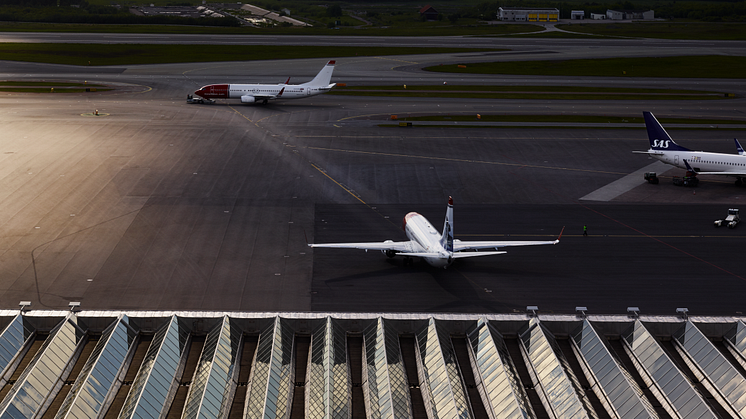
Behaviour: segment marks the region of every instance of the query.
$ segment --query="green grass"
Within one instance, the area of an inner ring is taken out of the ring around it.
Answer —
[[[0,26],[0,32],[63,32],[86,33],[143,33],[166,34],[237,34],[260,35],[321,35],[344,36],[456,36],[465,35],[480,36],[503,35],[542,31],[543,27],[531,24],[469,25],[451,25],[450,22],[424,23],[419,22],[385,27],[369,26],[358,28],[341,26],[337,29],[329,29],[324,25],[316,27],[276,27],[272,28],[228,27],[217,27],[178,25],[137,25],[87,24],[38,23],[32,22],[24,23],[2,22]]]
[[[316,58],[336,58],[354,56],[374,56],[420,54],[433,54],[455,52],[498,51],[497,49],[422,48],[414,47],[368,47],[364,48],[332,46],[325,47],[293,46],[278,47],[269,45],[163,45],[137,44],[41,44],[19,43],[0,43],[0,60],[35,62],[75,65],[125,65],[197,62],[238,61]]]
[[[628,77],[703,78],[746,78],[746,57],[713,55],[711,56],[689,56],[667,57],[593,59],[545,61],[500,62],[484,63],[467,63],[465,68],[460,68],[456,65],[447,65],[427,67],[427,71],[454,73],[499,74],[571,76]]]
[[[484,99],[535,99],[558,100],[699,100],[724,99],[725,94],[717,92],[676,89],[636,89],[571,86],[471,86],[457,85],[411,86],[399,85],[395,86],[345,86],[336,88],[327,94],[362,96],[393,97],[469,98]]]
[[[588,34],[580,33],[574,33],[558,31],[540,31],[540,32],[520,34],[506,34],[505,37],[526,38],[551,38],[574,39],[600,39],[607,38],[610,36]]]
[[[729,40],[746,40],[746,23],[706,22],[627,22],[625,23],[583,23],[563,24],[557,25],[558,29],[588,34],[602,35],[604,36],[669,39]]]

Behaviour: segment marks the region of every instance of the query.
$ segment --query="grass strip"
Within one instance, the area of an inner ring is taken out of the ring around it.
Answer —
[[[544,27],[533,24],[468,25],[458,26],[443,22],[434,22],[429,24],[407,25],[387,27],[366,27],[358,28],[341,26],[334,29],[323,27],[285,27],[263,28],[239,27],[220,27],[177,25],[128,25],[106,24],[81,24],[18,22],[2,22],[0,26],[0,32],[57,32],[80,33],[141,33],[164,34],[201,34],[266,35],[270,36],[279,35],[314,35],[337,36],[462,36],[466,35],[479,36],[506,35],[544,31]]]
[[[536,75],[565,76],[633,77],[696,78],[746,78],[746,57],[732,56],[710,55],[706,56],[692,56],[628,58],[589,59],[545,61],[496,62],[486,63],[464,63],[460,64],[435,66],[424,68],[428,71],[450,73]]]
[[[664,39],[731,40],[746,40],[746,24],[742,22],[693,22],[641,22],[609,23],[585,23],[559,24],[555,26],[559,29],[580,33],[619,37],[638,37]]]
[[[372,56],[451,53],[456,52],[472,52],[501,51],[497,49],[426,48],[418,47],[368,47],[364,48],[332,46],[284,46],[280,47],[269,45],[168,45],[146,44],[104,44],[0,43],[0,60],[34,62],[73,65],[91,65],[95,66],[112,65],[160,64],[169,63],[237,61],[318,58],[334,58],[354,56]]]

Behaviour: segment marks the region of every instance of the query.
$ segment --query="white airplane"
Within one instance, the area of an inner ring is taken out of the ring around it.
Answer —
[[[328,62],[314,78],[309,82],[297,85],[289,85],[289,78],[285,83],[275,84],[213,84],[204,86],[193,93],[207,100],[222,99],[240,99],[242,103],[250,103],[261,102],[265,104],[270,100],[279,99],[295,99],[313,96],[329,92],[337,83],[329,83],[334,69],[335,61],[333,60]]]
[[[446,215],[442,234],[439,233],[425,217],[415,212],[407,213],[403,220],[403,229],[410,240],[398,242],[387,240],[383,242],[363,243],[308,244],[309,247],[318,248],[349,248],[369,250],[379,250],[390,258],[397,256],[405,256],[404,265],[413,264],[412,257],[421,257],[431,266],[446,268],[452,263],[454,259],[481,256],[498,255],[508,252],[497,250],[504,247],[540,245],[553,245],[559,243],[562,233],[556,240],[550,241],[463,241],[453,238],[453,199],[449,197]],[[481,249],[494,249],[489,251],[477,251]]]
[[[735,185],[741,186],[746,178],[746,156],[743,149],[738,140],[734,139],[738,154],[731,154],[697,151],[693,151],[679,145],[671,138],[652,113],[648,112],[643,112],[651,149],[644,151],[633,151],[633,153],[646,154],[667,164],[686,169],[690,176],[703,175],[720,175],[736,177]]]

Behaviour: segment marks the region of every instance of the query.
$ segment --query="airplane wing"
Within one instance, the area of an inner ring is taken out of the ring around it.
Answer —
[[[470,241],[463,241],[456,239],[453,241],[454,253],[454,257],[461,251],[468,250],[491,249],[497,250],[504,247],[530,246],[541,245],[554,245],[559,243],[564,230],[564,226],[557,239],[552,241]],[[498,254],[505,253],[507,252],[470,252],[460,253],[468,256],[458,256],[463,257],[476,256],[490,254]]]
[[[737,172],[735,171],[725,171],[711,172],[707,172],[695,171],[690,165],[688,161],[685,158],[683,161],[688,171],[690,171],[698,175],[714,175],[737,176],[746,176],[746,171]]]
[[[553,245],[559,243],[559,239],[551,241],[468,241],[454,240],[454,257],[456,257],[457,252],[468,250],[491,249],[497,249],[505,247],[527,246],[540,245]],[[480,255],[489,252],[475,252],[474,256]],[[506,253],[504,252],[496,252],[499,253]]]
[[[742,176],[746,177],[746,172],[742,171],[743,172],[727,171],[720,171],[718,172],[693,172],[699,175],[715,175],[736,176]]]
[[[284,87],[276,94],[249,94],[244,96],[249,96],[254,98],[254,100],[258,102],[260,101],[274,99],[280,98],[284,92],[285,87]]]
[[[383,251],[390,250],[403,253],[409,253],[413,251],[411,241],[401,242],[387,241],[385,242],[363,243],[344,243],[322,244],[308,244],[309,247],[316,248],[348,248],[366,250],[379,250]]]

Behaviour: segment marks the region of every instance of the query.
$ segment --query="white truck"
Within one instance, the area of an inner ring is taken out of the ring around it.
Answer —
[[[725,219],[715,220],[714,225],[715,227],[719,227],[725,224],[730,228],[735,228],[740,221],[739,209],[733,208],[728,209],[728,214]]]

